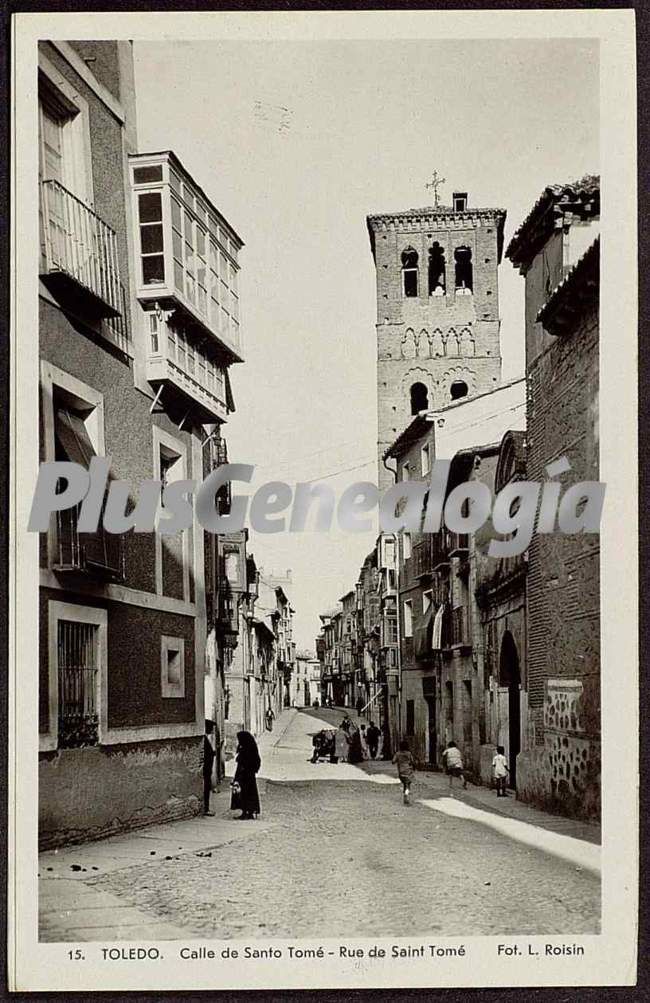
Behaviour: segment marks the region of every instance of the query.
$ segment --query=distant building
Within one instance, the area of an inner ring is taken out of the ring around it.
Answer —
[[[313,652],[303,650],[296,653],[294,670],[291,681],[291,705],[298,708],[310,708],[316,701],[321,702],[321,679],[320,662]]]

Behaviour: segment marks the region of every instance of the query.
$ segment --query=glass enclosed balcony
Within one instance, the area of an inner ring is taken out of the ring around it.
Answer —
[[[174,310],[174,326],[184,326],[189,337],[209,337],[225,364],[243,361],[239,311],[238,266],[237,256],[244,243],[186,171],[172,152],[130,156],[130,167],[135,219],[136,294],[142,305],[158,303],[163,309]]]

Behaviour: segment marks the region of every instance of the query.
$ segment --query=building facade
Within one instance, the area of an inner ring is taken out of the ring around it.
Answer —
[[[527,478],[542,481],[549,478],[548,465],[565,456],[572,467],[564,483],[599,480],[598,413],[599,369],[599,247],[600,185],[598,177],[588,176],[573,184],[547,187],[510,242],[507,255],[525,278],[526,365],[528,388]],[[535,534],[530,548],[527,581],[528,651],[528,749],[518,760],[518,794],[526,800],[575,815],[597,817],[600,810],[600,613],[599,538],[597,533],[564,534],[551,532]]]
[[[112,481],[161,480],[164,491],[183,478],[202,480],[210,441],[234,407],[227,378],[230,364],[241,361],[237,287],[239,237],[172,153],[141,156],[137,146],[132,50],[129,42],[42,42],[39,51],[39,198],[40,220],[39,316],[41,461],[66,460],[100,469],[108,456]],[[192,527],[177,534],[131,533],[132,518],[125,515],[123,535],[84,531],[77,509],[60,512],[40,541],[39,825],[41,846],[52,846],[190,814],[200,809],[200,763],[204,716],[206,649],[209,631],[205,576],[205,534]],[[123,505],[134,502],[123,490]]]
[[[484,556],[489,540],[479,532],[471,535],[450,532],[443,527],[439,532],[400,532],[397,536],[397,586],[399,621],[399,713],[396,736],[407,738],[417,763],[439,768],[444,745],[453,740],[462,751],[468,772],[478,778],[481,772],[481,746],[487,743],[485,696],[486,681],[482,669],[484,621],[475,593],[492,559]],[[453,403],[439,411],[418,415],[385,454],[387,462],[394,465],[397,482],[417,481],[430,485],[435,459],[450,460],[446,494],[462,483],[473,479],[483,481],[492,493],[500,443],[509,426],[525,426],[525,382],[519,379],[485,394]],[[472,445],[478,429],[486,441],[486,445]]]

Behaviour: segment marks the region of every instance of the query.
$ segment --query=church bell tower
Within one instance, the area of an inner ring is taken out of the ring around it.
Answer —
[[[378,482],[382,492],[394,481],[382,460],[385,451],[419,411],[436,410],[456,400],[493,390],[501,380],[500,330],[497,269],[502,257],[505,210],[469,207],[466,192],[454,193],[452,207],[441,206],[372,215],[366,218],[376,270],[377,332]]]

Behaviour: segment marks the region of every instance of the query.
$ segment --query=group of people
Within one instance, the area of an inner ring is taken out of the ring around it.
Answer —
[[[413,757],[407,740],[402,740],[398,750],[393,757],[392,763],[397,767],[398,777],[402,787],[404,804],[410,804],[410,790],[413,780],[415,769]],[[450,741],[442,754],[442,758],[445,771],[449,777],[449,790],[453,790],[453,783],[456,778],[462,782],[463,789],[467,789],[467,784],[461,752],[454,741]],[[506,760],[504,746],[498,745],[492,763],[492,775],[498,797],[507,797],[506,787],[509,770]]]
[[[366,760],[377,758],[382,737],[381,729],[371,720],[367,728],[365,724],[356,725],[346,713],[339,727],[335,730],[323,729],[314,736],[312,742],[313,746],[312,763],[317,763],[319,759],[328,758],[331,763],[345,762],[356,763]]]

